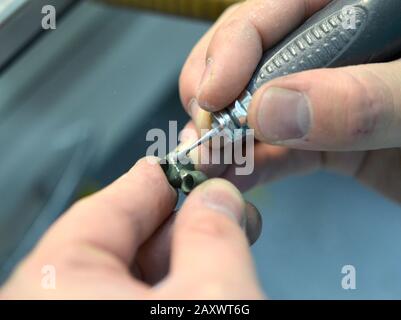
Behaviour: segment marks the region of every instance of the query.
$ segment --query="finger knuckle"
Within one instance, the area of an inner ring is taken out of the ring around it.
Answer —
[[[221,45],[221,43],[227,43],[231,42],[236,39],[241,32],[248,26],[247,20],[242,19],[238,17],[233,17],[229,19],[218,28],[215,34],[209,49],[209,52],[215,48],[214,44],[219,44],[219,48]]]
[[[368,72],[361,75],[356,75],[346,72],[344,74],[344,83],[349,84],[345,89],[342,102],[345,112],[345,141],[351,146],[357,143],[372,137],[379,125],[383,125],[384,117],[383,107],[389,105],[388,99],[391,95],[387,87],[381,79]]]

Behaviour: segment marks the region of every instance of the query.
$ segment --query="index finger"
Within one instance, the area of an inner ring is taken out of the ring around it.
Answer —
[[[155,159],[144,158],[139,161],[130,171],[106,188],[94,195],[80,201],[71,208],[49,231],[38,246],[42,249],[40,252],[52,255],[64,254],[60,247],[68,247],[75,259],[86,258],[78,256],[81,248],[91,248],[115,258],[120,263],[128,267],[131,263],[137,249],[167,218],[172,212],[176,203],[177,197],[175,190],[169,185],[162,169]]]
[[[226,107],[236,99],[245,88],[262,56],[263,51],[274,45],[299,24],[318,10],[328,4],[331,0],[298,0],[286,1],[264,0],[251,0],[245,2],[222,22],[220,24],[207,46],[207,52],[203,62],[206,67],[198,68],[193,70],[187,69],[182,77],[184,84],[187,80],[196,79],[192,73],[203,74],[197,92],[186,93],[185,96],[196,96],[200,106],[209,111],[216,111]],[[189,59],[200,59],[201,55],[195,50]],[[200,45],[200,49],[206,45]],[[201,41],[208,41],[207,38]]]

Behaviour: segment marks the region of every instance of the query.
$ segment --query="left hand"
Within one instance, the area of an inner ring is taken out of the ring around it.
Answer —
[[[34,250],[17,268],[0,292],[0,297],[6,299],[215,299],[255,299],[263,297],[257,281],[247,239],[243,230],[248,229],[255,241],[260,231],[258,211],[246,204],[238,190],[228,182],[221,179],[214,179],[206,182],[194,190],[185,202],[178,215],[172,214],[177,200],[177,193],[169,184],[159,164],[142,159],[127,173],[107,188],[88,198],[78,202],[52,226]],[[55,288],[51,289],[41,286],[43,266],[54,266]]]

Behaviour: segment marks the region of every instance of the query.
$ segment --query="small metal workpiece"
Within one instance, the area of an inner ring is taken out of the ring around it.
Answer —
[[[168,155],[162,160],[161,165],[162,168],[165,173],[170,185],[177,189],[181,189],[183,193],[187,195],[194,189],[209,178],[203,173],[196,170],[194,165],[187,156],[184,160],[182,157],[178,157],[177,153],[173,153]]]

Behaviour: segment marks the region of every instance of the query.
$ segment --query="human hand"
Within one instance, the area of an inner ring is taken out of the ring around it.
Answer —
[[[304,72],[276,79],[268,83],[257,91],[249,108],[248,122],[260,143],[255,144],[255,170],[251,176],[235,176],[234,166],[221,166],[213,168],[213,174],[222,176],[233,182],[242,190],[289,174],[310,172],[322,168],[353,176],[397,201],[401,200],[401,60],[385,63],[355,66],[333,69],[323,69]],[[208,112],[221,110],[238,97],[249,81],[264,51],[270,48],[304,20],[329,3],[329,0],[300,0],[294,1],[250,0],[230,8],[199,42],[190,55],[183,69],[180,80],[180,90],[183,103],[198,129],[208,127],[210,120]],[[190,124],[188,128],[193,131],[194,126]]]
[[[257,210],[245,202],[237,189],[223,179],[213,179],[196,188],[186,200],[178,215],[172,214],[177,200],[176,192],[168,183],[160,166],[143,158],[130,171],[108,187],[94,195],[78,202],[52,226],[29,256],[18,266],[9,280],[0,291],[0,297],[6,299],[257,299],[263,297],[257,281],[247,239],[242,229],[246,229],[253,240],[259,236],[260,222]],[[55,271],[55,289],[48,289],[41,287],[42,267],[52,265]]]

